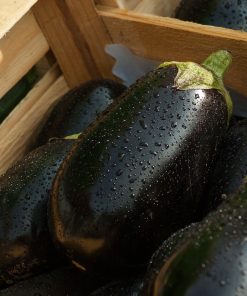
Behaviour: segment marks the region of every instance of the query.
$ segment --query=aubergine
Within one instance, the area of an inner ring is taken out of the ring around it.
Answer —
[[[245,119],[239,121],[230,128],[221,146],[222,146],[219,152],[219,156],[216,163],[214,171],[212,174],[209,189],[209,194],[208,203],[204,204],[202,207],[204,211],[203,215],[218,207],[221,202],[226,198],[235,193],[244,181],[247,175],[247,120]]]
[[[56,171],[68,152],[75,140],[64,140],[60,139],[52,142],[40,147],[26,155],[22,160],[18,162],[3,175],[0,178],[0,286],[7,285],[26,277],[58,264],[61,259],[54,248],[49,234],[47,222],[47,203],[49,194]]]
[[[212,25],[217,26],[246,31],[247,29],[247,0],[182,0],[175,13],[175,17],[179,19],[208,25]]]
[[[96,279],[96,278],[76,270],[70,267],[63,267],[31,278],[20,282],[12,286],[2,290],[0,290],[0,296],[64,296],[86,296],[99,287],[105,282],[101,279]]]
[[[50,230],[56,246],[70,258],[76,265],[80,265],[87,270],[108,273],[124,272],[140,268],[147,263],[151,255],[163,240],[179,229],[197,219],[197,213],[209,175],[213,166],[217,149],[227,129],[232,107],[231,99],[224,87],[221,77],[231,60],[230,54],[225,50],[214,53],[201,65],[190,62],[171,62],[165,63],[142,78],[117,99],[95,123],[83,134],[78,142],[71,150],[59,169],[53,184],[49,209]]]
[[[125,86],[115,81],[105,79],[103,80],[93,80],[83,84],[82,85],[71,90],[63,96],[54,109],[41,130],[36,142],[37,146],[43,145],[51,138],[61,138],[79,133],[87,127],[92,122],[96,119],[98,115],[102,112],[112,103],[114,99],[122,93],[126,88]]]
[[[247,287],[247,242],[246,238],[247,216],[247,183],[245,182],[240,190],[219,206],[217,210],[211,213],[201,222],[190,227],[183,232],[177,233],[167,240],[160,248],[153,257],[144,281],[143,289],[139,296],[161,296],[165,295],[194,296],[200,295],[207,296],[227,296],[246,295]]]
[[[137,296],[139,292],[142,285],[142,280],[138,278],[139,279],[131,279],[123,281],[119,281],[108,284],[108,285],[93,292],[90,296]]]

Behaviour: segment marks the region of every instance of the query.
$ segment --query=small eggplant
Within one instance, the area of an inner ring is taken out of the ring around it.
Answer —
[[[41,131],[37,139],[36,144],[37,146],[45,144],[49,139],[54,137],[61,138],[71,135],[78,134],[97,118],[97,116],[107,108],[113,101],[117,97],[127,88],[121,84],[114,81],[104,79],[106,80],[93,80],[83,84],[80,86],[73,89],[64,95],[55,107],[52,112]]]
[[[226,132],[231,113],[231,98],[223,86],[222,77],[231,60],[230,54],[224,50],[214,53],[201,65],[190,62],[171,62],[165,63],[139,80],[122,95],[106,111],[82,136],[78,142],[71,150],[59,169],[54,182],[50,202],[49,213],[50,229],[56,245],[75,263],[86,269],[106,273],[110,272],[119,273],[146,264],[151,255],[163,240],[179,229],[197,219],[197,214],[209,176],[213,166],[218,146]]]
[[[74,142],[74,140],[61,140],[51,142],[32,151],[0,177],[0,286],[8,284],[36,273],[45,268],[50,267],[62,260],[56,255],[56,251],[53,246],[50,237],[47,224],[47,203],[49,194],[55,174],[59,166]]]
[[[185,230],[179,232],[168,239],[159,249],[153,257],[146,276],[144,278],[144,282],[142,291],[139,296],[163,296],[167,295],[178,296],[196,296],[200,295],[207,296],[242,296],[246,295],[247,287],[247,242],[246,238],[247,216],[247,186],[246,179],[241,189],[220,205],[217,211],[210,213],[203,221],[193,225]]]
[[[247,0],[182,0],[175,13],[175,17],[182,20],[190,21],[203,24],[211,25],[247,31]]]

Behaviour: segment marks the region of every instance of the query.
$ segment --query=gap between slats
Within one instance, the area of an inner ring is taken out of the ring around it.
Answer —
[[[0,98],[26,74],[31,67],[39,61],[49,49],[48,44],[33,15],[30,11],[20,20],[4,38],[0,40]]]

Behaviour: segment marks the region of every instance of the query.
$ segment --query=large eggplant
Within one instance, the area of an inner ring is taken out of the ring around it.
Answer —
[[[49,194],[56,171],[74,142],[73,140],[64,140],[60,139],[52,142],[38,148],[31,152],[7,171],[4,175],[0,177],[0,286],[21,279],[37,272],[44,268],[50,267],[62,260],[57,256],[49,235],[47,221],[47,202]]]
[[[95,120],[99,114],[105,110],[113,101],[117,97],[127,88],[121,84],[111,80],[103,80],[93,80],[83,84],[80,86],[73,89],[64,95],[55,107],[47,120],[38,137],[36,143],[37,146],[45,144],[50,138],[56,137],[61,138],[79,133]]]
[[[244,181],[247,175],[247,120],[241,120],[230,128],[221,146],[221,147],[214,171],[212,174],[208,194],[209,198],[207,203],[202,206],[204,214],[214,209],[226,198],[230,195],[235,193]]]
[[[198,208],[214,162],[217,149],[226,130],[231,113],[231,100],[223,85],[221,78],[231,59],[230,54],[225,51],[218,51],[205,60],[202,66],[191,62],[173,62],[165,63],[141,79],[119,98],[82,136],[77,145],[73,147],[57,173],[53,186],[50,203],[50,229],[56,245],[68,255],[74,263],[88,270],[96,269],[100,272],[121,271],[145,264],[153,252],[165,238],[178,229],[197,219]]]
[[[207,296],[243,296],[247,294],[247,242],[246,238],[247,216],[247,183],[245,182],[242,189],[228,200],[219,206],[218,210],[213,212],[200,223],[193,225],[189,228],[174,235],[165,242],[152,258],[152,262],[150,266],[144,281],[144,287],[140,296],[161,296],[165,295],[180,296],[196,296],[200,295]]]
[[[175,14],[175,17],[183,20],[196,22],[203,24],[218,26],[229,28],[242,30],[247,31],[247,0],[182,0]]]

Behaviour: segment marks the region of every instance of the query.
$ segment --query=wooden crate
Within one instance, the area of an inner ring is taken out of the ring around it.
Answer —
[[[67,0],[63,1],[51,0],[2,0],[0,15],[0,98],[4,95],[28,70],[50,51],[54,54],[56,60],[47,58],[49,66],[46,73],[25,98],[0,126],[0,173],[4,172],[7,168],[26,153],[42,121],[58,98],[69,89],[87,80],[102,77],[112,78],[111,70],[114,63],[113,59],[104,52],[105,44],[120,43],[127,46],[135,53],[144,57],[159,60],[191,60],[199,63],[211,52],[220,49],[227,49],[233,54],[233,64],[226,77],[226,85],[247,96],[246,70],[247,66],[247,33],[233,30],[191,23],[165,17],[143,15],[117,8],[114,0]]]

